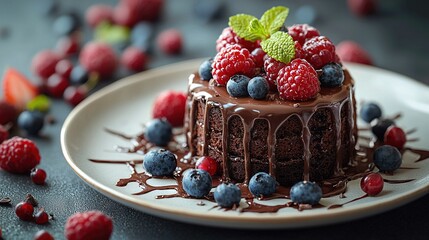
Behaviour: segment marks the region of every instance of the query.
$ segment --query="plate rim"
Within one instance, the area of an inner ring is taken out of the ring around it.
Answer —
[[[261,214],[256,217],[243,217],[240,215],[229,216],[213,215],[207,218],[207,214],[187,212],[181,209],[169,208],[162,205],[155,204],[151,204],[143,200],[138,201],[133,197],[118,191],[97,181],[81,169],[73,159],[68,150],[66,137],[68,128],[75,116],[94,101],[116,90],[141,81],[148,81],[155,77],[171,73],[172,68],[184,71],[190,70],[189,74],[197,71],[196,66],[204,60],[209,58],[199,58],[166,65],[152,69],[120,79],[97,91],[92,94],[69,113],[62,126],[60,136],[62,152],[67,162],[75,173],[86,183],[91,187],[109,198],[119,203],[140,211],[164,218],[195,224],[233,228],[255,228],[262,229],[285,228],[293,228],[317,226],[357,219],[362,217],[374,215],[403,205],[420,197],[429,191],[429,184],[420,186],[408,194],[403,194],[387,198],[382,202],[377,202],[369,203],[364,206],[353,206],[346,208],[333,209],[329,210],[329,214],[303,214],[297,218],[281,216],[273,217],[273,214]],[[351,63],[346,63],[345,67],[368,68],[378,71],[382,74],[392,74],[396,75],[405,81],[412,81],[413,84],[420,84],[425,87],[427,86],[415,80],[403,75],[373,66]]]

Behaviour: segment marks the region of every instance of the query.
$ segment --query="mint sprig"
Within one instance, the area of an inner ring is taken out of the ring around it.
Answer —
[[[232,29],[239,37],[252,42],[260,40],[262,49],[270,56],[277,60],[288,64],[295,55],[294,44],[293,39],[286,32],[278,32],[283,25],[289,13],[289,9],[282,6],[276,6],[266,11],[259,19],[253,16],[246,14],[240,14],[230,17],[229,21],[229,25]]]

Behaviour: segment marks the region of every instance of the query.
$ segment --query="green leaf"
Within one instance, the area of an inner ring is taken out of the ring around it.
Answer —
[[[49,98],[47,96],[43,95],[38,95],[29,102],[27,104],[27,109],[32,111],[36,110],[42,112],[48,112],[50,108],[51,104],[51,102]]]
[[[258,40],[262,39],[266,39],[269,36],[263,26],[258,19],[253,19],[250,23],[248,29],[249,27],[249,34],[243,37],[245,39],[252,42]]]
[[[117,25],[113,25],[107,22],[100,22],[102,23],[98,24],[95,30],[95,39],[99,41],[105,42],[111,44],[119,43],[128,41],[130,37],[130,30],[126,27],[121,26]]]
[[[271,57],[279,61],[287,64],[288,63],[294,58],[295,54],[295,49],[294,42],[291,36],[287,33],[278,31],[279,32],[274,33],[271,37],[261,42],[261,46],[264,51]]]
[[[277,6],[270,9],[265,12],[262,17],[260,21],[266,30],[271,35],[278,31],[283,25],[288,15],[289,11],[289,9],[285,7],[281,6]]]
[[[244,38],[249,35],[251,35],[249,28],[250,23],[255,19],[258,20],[256,17],[250,15],[244,14],[236,14],[238,15],[231,16],[229,19],[229,25],[232,29],[240,38]]]

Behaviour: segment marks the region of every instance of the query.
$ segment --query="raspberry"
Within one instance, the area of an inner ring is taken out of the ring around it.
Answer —
[[[216,48],[217,52],[220,52],[222,48],[227,47],[225,46],[229,45],[237,44],[244,48],[247,48],[250,52],[257,48],[261,47],[260,46],[259,42],[251,42],[241,38],[236,35],[230,27],[228,27],[223,30],[221,34],[216,41]]]
[[[216,55],[212,65],[213,68],[212,73],[214,79],[218,85],[226,85],[227,81],[235,74],[240,74],[245,75],[252,78],[255,74],[255,67],[256,65],[253,57],[247,48],[244,48],[237,44],[234,45],[229,45],[225,47]]]
[[[371,57],[368,52],[363,49],[360,45],[355,42],[351,41],[343,41],[338,44],[336,48],[336,51],[341,61],[360,63],[362,64],[371,65],[373,64]]]
[[[37,147],[31,140],[15,136],[11,139],[7,140],[0,145],[0,168],[12,173],[21,173],[19,174],[29,173],[34,167],[40,163],[41,158]]]
[[[68,56],[73,55],[78,53],[80,49],[80,38],[79,34],[74,34],[70,36],[65,36],[59,39],[56,44],[56,51],[61,54],[65,56]]]
[[[10,122],[14,122],[17,118],[19,113],[17,109],[14,106],[3,100],[0,100],[0,125],[5,125]]]
[[[181,52],[183,43],[181,32],[175,29],[170,29],[162,32],[158,35],[157,40],[157,44],[159,48],[163,52],[170,55],[177,54]]]
[[[376,8],[376,1],[374,0],[348,0],[348,6],[350,11],[359,16],[365,16],[370,14],[374,12]]]
[[[95,4],[88,8],[85,14],[85,17],[86,21],[90,27],[94,28],[100,23],[104,21],[111,22],[112,22],[113,18],[113,9],[111,6],[103,4]]]
[[[138,14],[139,20],[144,21],[153,21],[151,22],[158,20],[161,14],[164,4],[164,0],[121,0],[120,4],[129,6],[133,9],[137,9],[136,10]]]
[[[7,129],[2,125],[0,125],[0,144],[5,141],[9,138],[9,134],[8,129]]]
[[[113,228],[112,220],[107,216],[103,213],[99,211],[93,210],[94,211],[80,212],[76,213],[68,218],[65,227],[65,235],[68,240],[87,240],[92,239],[107,240],[110,238]]]
[[[317,73],[313,67],[304,59],[295,59],[290,63],[280,70],[279,75],[277,79],[277,87],[281,98],[286,100],[303,101],[308,100],[315,97],[320,90],[320,85]]]
[[[117,58],[115,53],[113,49],[108,44],[99,42],[90,42],[85,45],[80,54],[79,59],[80,64],[89,72],[97,72],[102,76],[107,77],[113,74],[116,69],[117,65]]]
[[[261,68],[265,67],[264,66],[264,60],[266,57],[266,53],[261,49],[263,48],[255,48],[251,53],[253,56],[255,61],[256,67]]]
[[[131,46],[127,48],[126,48],[122,54],[121,58],[121,62],[123,66],[132,71],[139,72],[145,69],[147,62],[147,57],[145,53],[143,51],[136,47]]]
[[[51,51],[53,50],[43,50],[36,54],[33,58],[31,64],[31,69],[34,74],[39,77],[43,79],[46,79],[52,75],[55,71],[55,67],[57,63],[61,60],[61,58],[58,53]]]
[[[303,49],[302,50],[302,45],[297,41],[293,42],[295,43],[295,57],[293,58],[298,58],[305,59],[305,53]]]
[[[277,88],[276,83],[277,85],[276,80],[278,76],[279,70],[283,68],[286,64],[282,62],[278,61],[273,58],[272,58],[267,55],[267,56],[264,62],[264,67],[266,74],[266,78],[269,85],[271,91],[275,91]]]
[[[113,12],[113,21],[118,25],[125,26],[131,28],[137,23],[139,22],[141,13],[138,10],[138,9],[130,5],[126,4],[122,1],[115,7],[115,8]]]
[[[305,59],[316,69],[320,69],[321,68],[328,63],[335,62],[336,56],[335,50],[335,46],[327,37],[323,36],[317,36],[319,37],[314,37],[304,43],[303,47],[303,51],[304,49],[306,55]]]
[[[320,35],[319,31],[315,28],[307,24],[297,24],[290,27],[288,27],[288,34],[292,37],[294,41],[298,41],[302,46],[306,41],[307,40]]]
[[[154,102],[152,114],[153,118],[165,118],[171,125],[175,127],[182,126],[184,122],[184,119],[186,103],[187,96],[184,92],[170,91],[164,91],[158,95]]]

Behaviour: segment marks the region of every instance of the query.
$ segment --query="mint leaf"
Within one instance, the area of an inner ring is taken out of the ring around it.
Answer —
[[[254,19],[259,20],[255,17],[250,15],[244,14],[236,14],[238,15],[231,16],[229,19],[229,25],[236,34],[241,38],[247,39],[246,38],[246,36],[252,35],[249,29],[249,25]]]
[[[269,36],[265,29],[258,19],[253,19],[250,23],[248,27],[249,33],[248,35],[244,36],[244,40],[245,39],[252,42],[258,40],[262,39],[266,39]]]
[[[270,9],[265,12],[262,16],[260,21],[266,31],[268,31],[268,34],[271,35],[278,31],[283,25],[288,15],[289,11],[289,9],[285,7],[281,6],[277,6]]]
[[[288,63],[294,58],[295,54],[295,48],[293,38],[288,34],[287,33],[278,31],[274,33],[271,37],[267,39],[262,41],[261,44],[262,49],[271,57],[279,61],[287,64]]]

